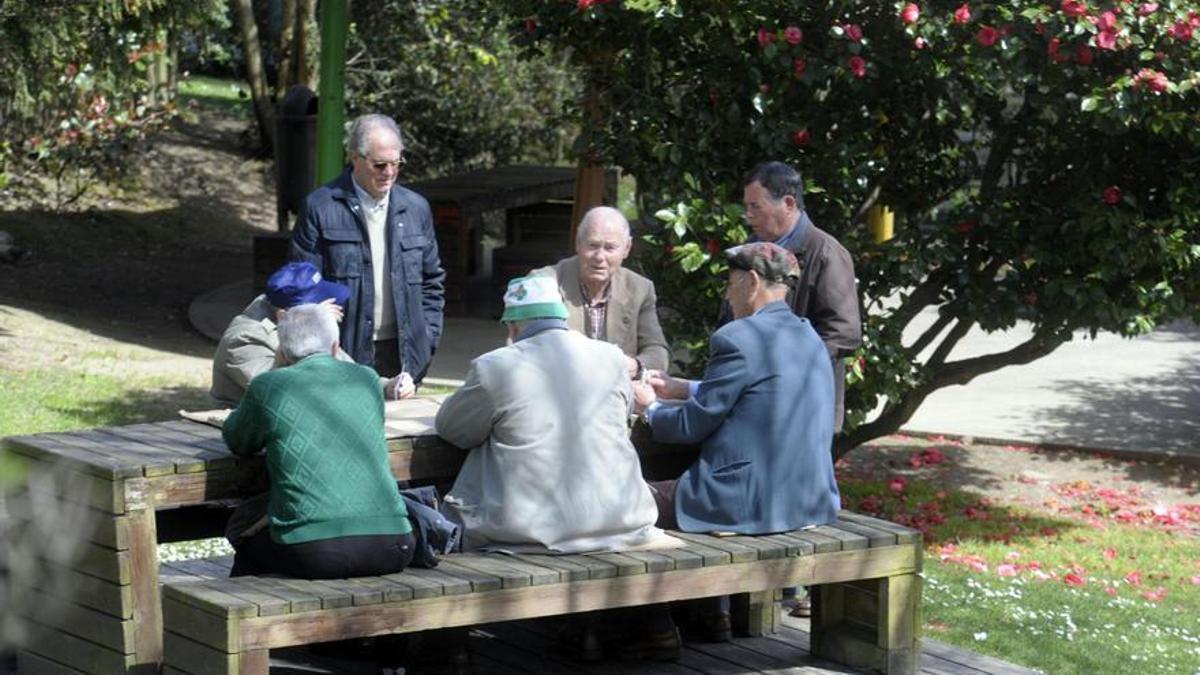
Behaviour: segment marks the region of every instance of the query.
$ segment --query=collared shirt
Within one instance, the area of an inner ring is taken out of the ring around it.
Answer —
[[[517,342],[531,337],[544,331],[557,329],[568,330],[567,322],[563,319],[553,318],[542,318],[529,321],[521,332],[517,336],[513,342]]]
[[[584,310],[586,319],[584,327],[586,337],[603,341],[607,339],[606,332],[606,322],[607,306],[610,300],[611,286],[611,280],[605,287],[599,299],[593,300],[589,299],[589,294],[584,284],[580,283],[581,294],[584,304]]]
[[[367,229],[371,253],[375,303],[372,309],[373,331],[373,341],[383,340],[396,339],[399,334],[395,313],[395,308],[388,262],[388,250],[386,229],[390,190],[380,199],[376,200],[358,184],[352,175],[351,180],[360,203]]]
[[[791,229],[773,242],[782,247],[791,250],[792,243],[799,239],[802,239],[808,227],[812,224],[805,211],[801,211]],[[752,234],[748,240],[751,241],[762,241],[758,237]]]

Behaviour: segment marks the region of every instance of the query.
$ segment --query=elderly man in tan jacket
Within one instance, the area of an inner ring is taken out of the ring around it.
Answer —
[[[669,351],[657,316],[655,287],[652,281],[622,266],[632,247],[632,238],[628,220],[616,209],[602,205],[589,210],[581,220],[576,237],[576,255],[565,259],[553,266],[537,270],[535,274],[551,273],[556,274],[562,296],[568,310],[567,322],[570,329],[592,338],[616,344],[626,356],[626,367],[631,378],[638,378],[644,370],[666,370],[669,364]]]

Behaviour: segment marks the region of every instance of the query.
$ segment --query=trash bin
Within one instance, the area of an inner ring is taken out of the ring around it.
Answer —
[[[316,186],[316,147],[318,98],[312,90],[300,83],[289,88],[276,110],[276,136],[275,159],[277,179],[277,219],[279,232],[286,233],[289,229],[289,214],[299,213],[303,200]]]

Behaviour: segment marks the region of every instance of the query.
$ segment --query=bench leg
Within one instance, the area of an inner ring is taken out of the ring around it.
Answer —
[[[781,623],[781,608],[779,602],[782,596],[781,591],[777,589],[769,591],[735,594],[730,597],[730,607],[732,628],[736,635],[756,637],[776,632]]]
[[[239,675],[268,675],[270,670],[269,665],[269,651],[264,649],[246,652],[241,655]]]
[[[916,573],[877,579],[815,586],[811,588],[813,607],[811,646],[815,656],[855,667],[873,668],[885,673],[915,673],[919,664],[918,632],[921,579]]]

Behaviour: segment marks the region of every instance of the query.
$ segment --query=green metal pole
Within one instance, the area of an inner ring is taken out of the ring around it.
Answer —
[[[348,21],[347,0],[322,0],[320,4],[320,27],[321,37],[318,93],[319,97],[317,137],[317,183],[323,184],[335,178],[344,168],[344,155],[343,144],[345,109],[344,78]]]

